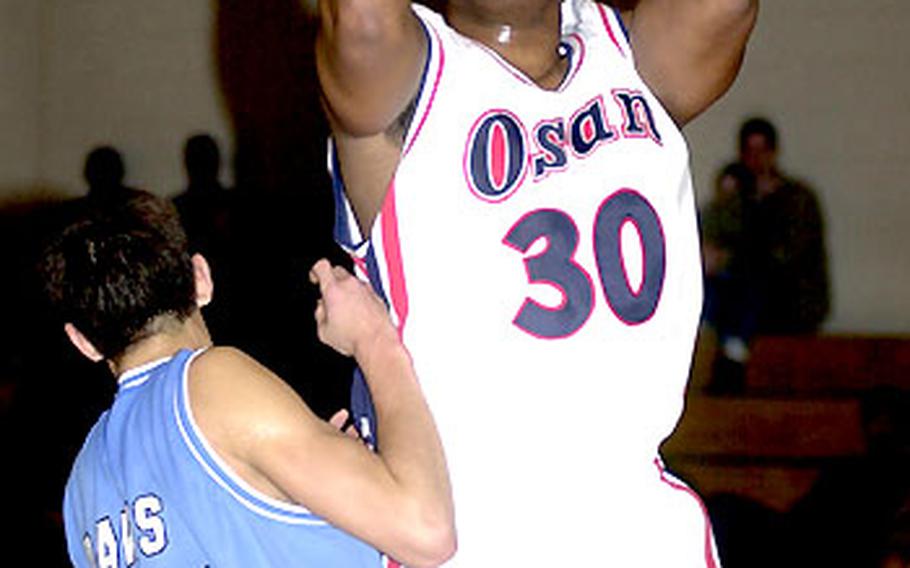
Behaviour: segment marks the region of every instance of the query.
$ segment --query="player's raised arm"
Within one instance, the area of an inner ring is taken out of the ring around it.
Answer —
[[[632,8],[623,11],[623,18],[629,30],[632,47],[639,72],[679,125],[683,125],[703,111],[729,88],[739,70],[747,41],[755,22],[759,0],[637,0]]]
[[[367,136],[385,131],[405,109],[417,91],[426,51],[426,39],[416,16],[412,13],[409,0],[318,0],[321,23],[316,45],[317,66],[326,104],[335,128],[351,136]]]

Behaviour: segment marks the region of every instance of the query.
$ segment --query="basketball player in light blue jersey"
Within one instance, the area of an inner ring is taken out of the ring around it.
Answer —
[[[432,419],[425,404],[411,363],[379,299],[347,272],[322,260],[312,268],[311,278],[323,294],[314,313],[320,339],[342,353],[353,356],[364,370],[375,400],[384,443],[378,454],[317,417],[282,379],[237,349],[213,346],[200,310],[212,297],[213,284],[205,259],[190,255],[174,209],[168,202],[144,193],[122,204],[86,212],[49,245],[43,265],[49,296],[62,315],[67,336],[82,354],[94,361],[105,361],[119,382],[116,397],[89,434],[75,462],[65,491],[64,518],[69,555],[79,568],[143,566],[243,568],[272,566],[375,567],[387,565],[386,553],[412,566],[434,566],[454,552],[453,515],[445,461]]]

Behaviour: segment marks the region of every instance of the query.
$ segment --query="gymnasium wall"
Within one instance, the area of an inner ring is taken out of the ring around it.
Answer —
[[[734,155],[736,130],[742,117],[763,113],[779,125],[784,169],[816,186],[826,212],[835,304],[828,330],[910,334],[910,256],[903,247],[910,239],[908,184],[910,177],[910,152],[903,136],[910,131],[910,75],[906,74],[908,50],[904,31],[910,28],[910,5],[903,0],[802,0],[798,2],[763,0],[760,19],[738,83],[712,110],[687,127],[700,201],[708,196],[715,171]],[[225,104],[216,62],[217,14],[228,2],[173,0],[0,0],[0,197],[29,188],[44,188],[65,195],[82,194],[81,166],[86,152],[97,143],[112,143],[125,153],[129,183],[170,196],[184,184],[179,152],[186,136],[201,129],[215,134],[228,156],[233,152],[234,129]],[[260,2],[263,9],[288,9],[273,3]]]
[[[41,49],[38,33],[40,16],[39,2],[10,0],[0,0],[0,191],[4,194],[17,193],[32,185],[38,176],[39,128]]]
[[[214,46],[214,1],[159,0],[152,2],[133,0],[0,0],[0,68],[18,71],[0,75],[0,102],[5,126],[0,135],[0,189],[29,178],[34,184],[63,195],[80,195],[85,191],[81,175],[85,154],[96,144],[112,144],[122,151],[126,162],[128,183],[165,194],[176,193],[183,185],[181,154],[183,140],[193,132],[211,131],[228,148],[233,140],[219,89]],[[5,88],[11,82],[16,89]]]
[[[709,195],[716,170],[735,155],[737,129],[743,116],[762,113],[778,125],[781,142],[781,164],[784,170],[816,187],[826,214],[834,310],[826,328],[832,331],[910,332],[910,253],[906,247],[910,239],[910,146],[905,139],[910,131],[910,76],[907,72],[910,49],[905,32],[910,26],[910,4],[903,0],[801,0],[797,2],[762,0],[760,17],[738,82],[721,102],[687,128],[700,199]]]

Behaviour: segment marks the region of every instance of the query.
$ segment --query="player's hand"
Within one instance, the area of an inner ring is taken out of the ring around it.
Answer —
[[[350,417],[349,413],[345,408],[338,411],[330,418],[329,423],[338,430],[348,436],[357,440],[361,440],[359,433]]]
[[[310,280],[319,286],[322,297],[318,300],[315,315],[318,336],[321,341],[343,354],[358,356],[379,340],[397,336],[385,306],[367,285],[355,278],[342,267],[331,265],[327,260],[323,259],[317,262],[310,271]]]

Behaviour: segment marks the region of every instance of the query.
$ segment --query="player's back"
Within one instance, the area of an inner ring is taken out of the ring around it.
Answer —
[[[250,487],[219,458],[195,423],[187,397],[189,369],[194,353],[184,350],[170,359],[158,361],[129,371],[118,379],[119,388],[113,405],[99,420],[90,433],[74,465],[65,493],[64,518],[70,557],[78,567],[173,566],[199,567],[208,566],[229,567],[313,565],[317,566],[380,567],[380,554],[364,543],[336,529],[304,508],[272,499]]]

